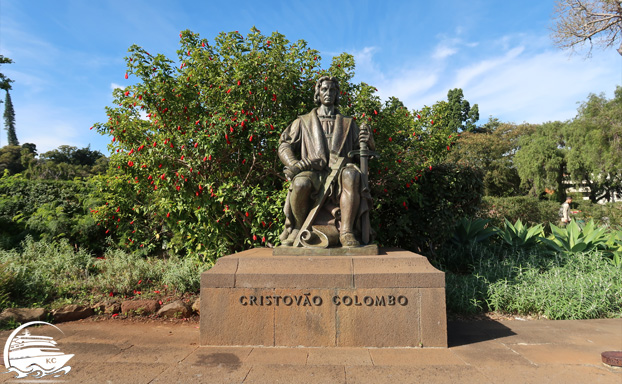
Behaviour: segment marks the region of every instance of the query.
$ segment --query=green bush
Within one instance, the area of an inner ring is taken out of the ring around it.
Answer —
[[[607,227],[614,229],[616,228],[622,230],[622,203],[615,203],[595,204],[588,200],[573,200],[571,207],[571,211],[577,213],[572,213],[571,217],[580,222],[587,222],[593,219],[597,225]]]
[[[491,220],[491,224],[497,227],[502,227],[506,219],[511,222],[515,222],[520,219],[522,223],[529,226],[542,224],[544,228],[548,228],[550,223],[559,224],[560,220],[558,213],[559,213],[560,204],[554,201],[540,200],[534,197],[526,196],[504,197],[490,197],[488,196],[483,198],[482,202],[477,213],[477,217],[487,218]]]
[[[11,249],[16,247],[29,235],[37,239],[51,240],[64,238],[76,246],[84,247],[91,251],[101,251],[105,245],[105,235],[104,230],[97,226],[90,212],[99,202],[98,191],[91,182],[79,180],[30,180],[17,176],[5,176],[0,178],[0,249]]]
[[[463,165],[451,164],[440,164],[425,171],[417,181],[418,194],[415,201],[409,201],[404,204],[410,208],[404,213],[404,207],[397,204],[383,206],[375,211],[372,218],[379,232],[378,238],[381,245],[386,246],[395,246],[432,256],[440,246],[448,241],[454,232],[455,224],[460,218],[473,216],[477,210],[483,194],[482,172],[477,168]]]

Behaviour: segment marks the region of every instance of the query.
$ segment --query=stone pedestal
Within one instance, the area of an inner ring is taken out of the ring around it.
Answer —
[[[272,255],[272,249],[258,248],[220,258],[212,269],[201,275],[201,305],[200,344],[216,346],[251,345],[256,346],[359,347],[447,347],[447,339],[444,273],[432,267],[424,256],[397,249],[382,249],[376,256],[300,256]]]

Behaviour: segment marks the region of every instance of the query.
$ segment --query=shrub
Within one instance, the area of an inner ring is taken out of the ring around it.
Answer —
[[[379,228],[379,242],[384,246],[396,246],[433,256],[438,248],[448,240],[454,232],[455,224],[460,218],[472,216],[476,212],[483,193],[482,172],[477,168],[468,166],[452,164],[441,164],[427,169],[417,181],[418,195],[413,196],[417,200],[405,202],[408,208],[406,211],[403,206],[394,205],[378,207],[372,217],[376,222]],[[394,219],[399,216],[399,220]]]
[[[478,211],[477,216],[490,219],[492,224],[497,227],[503,226],[506,219],[511,222],[515,222],[520,219],[523,224],[530,226],[541,224],[547,229],[550,223],[558,224],[560,220],[558,215],[560,204],[556,202],[545,200],[540,200],[534,197],[526,196],[519,196],[517,197],[484,197]]]
[[[615,203],[595,204],[588,200],[583,200],[577,199],[573,201],[571,208],[574,213],[570,216],[580,222],[587,222],[593,219],[597,225],[612,228],[622,229],[622,203]]]
[[[105,245],[104,230],[97,226],[90,212],[98,203],[98,193],[94,185],[88,181],[76,180],[67,181],[47,180],[33,180],[25,179],[19,176],[5,176],[0,178],[0,248],[9,249],[16,247],[29,235],[36,239],[44,239],[49,240],[65,238],[74,245],[84,247],[91,251],[100,251]]]

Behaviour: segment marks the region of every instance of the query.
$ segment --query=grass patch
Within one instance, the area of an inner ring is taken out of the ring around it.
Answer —
[[[543,316],[550,319],[583,319],[622,316],[622,290],[621,269],[597,250],[585,253],[551,255],[539,249],[511,250],[492,246],[473,249],[468,254],[469,258],[476,261],[470,265],[471,273],[446,272],[446,286],[447,306],[450,311],[461,314],[470,314],[488,311],[495,311],[514,314]]]
[[[27,238],[20,248],[9,250],[0,250],[0,310],[12,306],[37,307],[50,307],[71,303],[95,303],[105,298],[114,297],[181,295],[188,293],[198,292],[200,288],[200,273],[210,268],[212,264],[189,256],[182,259],[178,257],[145,257],[138,254],[114,249],[107,250],[102,257],[95,257],[84,251],[73,247],[66,241],[35,241],[31,238]]]

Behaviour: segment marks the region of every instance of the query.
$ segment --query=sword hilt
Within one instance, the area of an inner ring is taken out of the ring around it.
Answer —
[[[365,149],[361,149],[359,150],[353,150],[349,152],[348,153],[348,157],[351,158],[357,155],[360,157],[365,157],[372,158],[372,157],[376,158],[380,157],[379,154],[374,151],[372,151]]]

